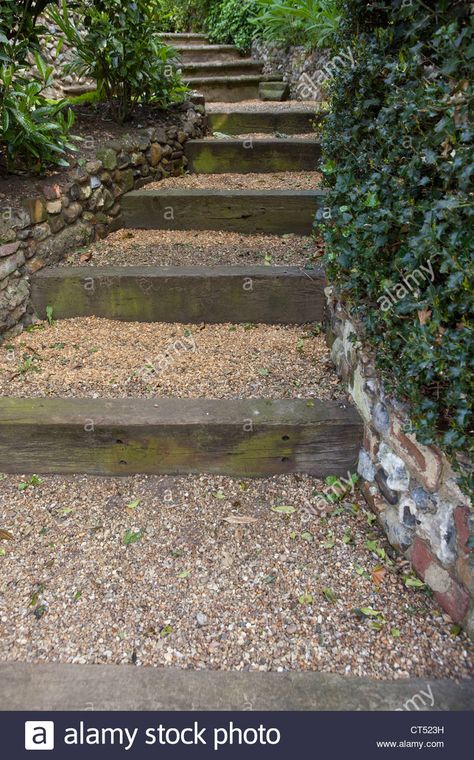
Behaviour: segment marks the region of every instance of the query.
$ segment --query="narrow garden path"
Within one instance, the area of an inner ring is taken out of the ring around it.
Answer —
[[[387,679],[418,677],[462,679],[471,675],[466,635],[453,635],[449,618],[440,612],[426,588],[419,588],[407,562],[394,553],[359,494],[351,485],[334,494],[330,476],[345,477],[355,470],[361,434],[359,419],[332,367],[321,328],[324,278],[317,265],[321,247],[310,238],[313,214],[322,201],[308,109],[286,103],[275,107],[247,102],[234,110],[215,102],[210,109],[210,124],[225,137],[188,142],[186,152],[195,173],[158,182],[126,195],[119,227],[111,236],[35,277],[33,296],[44,324],[11,340],[0,364],[5,380],[0,392],[13,398],[11,412],[2,412],[12,431],[11,462],[29,462],[29,470],[3,476],[0,521],[14,536],[7,546],[9,573],[0,594],[1,659],[36,663],[129,664],[217,670],[314,671]]]

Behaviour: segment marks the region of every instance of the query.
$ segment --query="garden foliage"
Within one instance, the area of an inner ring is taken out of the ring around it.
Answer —
[[[44,0],[34,3],[28,1],[2,0],[0,11],[0,160],[5,170],[19,170],[26,169],[39,172],[51,164],[68,165],[64,155],[66,150],[74,148],[67,138],[74,119],[72,112],[65,109],[65,102],[52,103],[44,95],[44,89],[52,83],[53,70],[44,63],[39,53],[38,38],[41,28],[36,25],[37,16],[47,4]],[[35,70],[31,70],[30,65],[34,60]]]
[[[160,30],[166,32],[200,32],[204,31],[206,18],[210,8],[212,0],[151,0],[152,4],[156,9],[155,14],[156,22]]]
[[[222,44],[235,44],[242,52],[250,49],[253,38],[257,31],[254,21],[257,7],[255,0],[213,0],[206,21],[206,29],[211,43]]]
[[[156,3],[143,0],[125,3],[121,0],[81,0],[74,16],[68,9],[66,0],[62,0],[60,7],[52,7],[48,13],[61,30],[77,55],[68,68],[77,74],[95,78],[101,96],[108,100],[118,121],[122,123],[129,118],[135,105],[139,102],[167,107],[171,103],[181,99],[186,91],[176,67],[172,65],[175,55],[173,49],[161,42],[159,34],[161,30],[156,22]],[[85,30],[85,34],[77,27],[76,18],[80,18]]]
[[[311,49],[324,46],[334,34],[337,28],[340,16],[335,0],[256,0],[256,15],[254,23],[258,30],[258,35],[264,40],[281,43],[285,45],[303,45]]]
[[[361,0],[340,1],[342,21],[337,42],[340,49],[352,48],[356,66],[339,67],[330,85],[331,111],[326,120],[323,141],[325,183],[329,193],[327,206],[334,210],[332,221],[321,224],[327,248],[326,260],[328,275],[347,304],[363,323],[368,344],[375,348],[376,362],[385,379],[387,389],[410,404],[412,429],[421,442],[438,444],[456,460],[472,454],[474,345],[473,340],[473,219],[472,190],[473,152],[469,113],[473,96],[472,73],[474,43],[468,2],[441,0],[435,3],[376,0],[369,5]],[[405,293],[398,287],[409,274],[431,263],[433,274]],[[389,293],[396,294],[389,307],[383,297]]]

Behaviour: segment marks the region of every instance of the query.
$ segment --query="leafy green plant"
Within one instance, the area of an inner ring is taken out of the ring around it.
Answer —
[[[51,305],[47,305],[46,308],[46,315],[47,321],[50,326],[52,326],[54,322],[53,317],[53,308]]]
[[[28,481],[22,481],[18,486],[18,491],[23,491],[27,490],[30,486],[35,487],[43,483],[43,481],[40,477],[35,474],[33,474]]]
[[[66,151],[75,149],[67,137],[75,119],[71,110],[65,110],[65,101],[52,102],[46,99],[43,92],[53,81],[53,68],[46,66],[38,51],[38,30],[35,26],[36,15],[47,3],[14,3],[10,0],[5,0],[0,10],[0,160],[8,172],[14,169],[27,169],[40,173],[49,165],[68,165],[65,155]],[[33,56],[37,70],[26,72],[28,52]]]
[[[256,16],[252,22],[258,29],[259,36],[265,40],[279,42],[289,45],[304,45],[310,48],[324,47],[329,44],[335,34],[339,23],[340,17],[335,0],[256,0]]]
[[[201,32],[204,27],[204,23],[210,8],[211,0],[155,0],[152,4],[155,9],[156,7],[155,16],[156,22],[159,26],[160,31],[167,32]]]
[[[159,29],[153,20],[156,9],[153,3],[143,0],[125,3],[120,0],[110,0],[106,3],[101,3],[96,0],[80,0],[79,13],[86,30],[85,34],[80,32],[73,16],[68,10],[66,0],[62,0],[60,7],[50,7],[49,16],[60,29],[75,52],[75,58],[64,70],[96,79],[99,95],[109,101],[117,120],[122,123],[130,117],[134,107],[139,102],[165,107],[183,98],[186,89],[174,63],[176,58],[174,50],[160,40]]]
[[[258,33],[258,28],[255,24],[255,19],[257,8],[255,0],[214,0],[206,20],[206,29],[211,43],[228,44],[234,44],[242,51],[249,51],[254,36]]]
[[[326,263],[328,276],[355,319],[361,323],[367,344],[372,348],[387,391],[409,404],[411,422],[408,428],[422,443],[439,445],[461,470],[461,457],[467,464],[462,484],[467,491],[473,484],[467,459],[472,461],[474,330],[472,318],[472,285],[474,274],[472,221],[474,213],[470,183],[474,158],[469,113],[473,100],[472,68],[473,50],[473,25],[467,2],[442,0],[435,4],[376,2],[369,6],[361,0],[340,0],[342,19],[338,39],[340,50],[351,46],[356,52],[354,66],[338,67],[329,85],[332,109],[326,117],[322,142],[325,182],[332,219],[317,221],[326,243]],[[433,277],[417,278],[419,283],[387,306],[386,293],[405,277],[431,263]]]

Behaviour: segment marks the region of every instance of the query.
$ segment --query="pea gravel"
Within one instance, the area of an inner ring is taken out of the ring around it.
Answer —
[[[90,317],[57,321],[51,326],[44,322],[31,332],[24,332],[0,348],[0,395],[23,397],[48,396],[117,398],[170,396],[192,398],[293,398],[346,399],[346,394],[336,374],[323,336],[313,334],[320,326],[218,325],[187,325],[167,323],[129,323]]]
[[[281,236],[258,234],[242,235],[238,233],[217,231],[173,231],[129,229],[112,232],[107,238],[71,255],[59,262],[60,266],[82,265],[96,266],[169,266],[258,265],[281,265],[304,266],[315,263],[323,254],[322,241],[309,237],[303,237],[291,234]]]
[[[245,100],[237,103],[227,102],[216,102],[206,103],[206,111],[210,113],[214,112],[221,113],[221,112],[228,113],[247,111],[279,112],[289,110],[293,111],[314,113],[322,107],[320,101],[299,101],[295,100],[277,101]]]
[[[241,189],[273,189],[296,190],[315,190],[320,184],[322,175],[318,172],[312,171],[300,171],[298,172],[252,173],[243,174],[233,173],[211,174],[187,174],[177,177],[171,177],[148,183],[144,186],[143,191],[154,190],[179,189],[222,189],[226,190]]]
[[[459,679],[472,673],[472,650],[465,635],[452,636],[449,621],[423,591],[404,587],[408,564],[398,559],[388,565],[365,546],[367,540],[377,540],[379,549],[391,550],[379,530],[370,525],[362,507],[356,512],[348,505],[322,517],[307,514],[323,484],[308,476],[282,476],[269,479],[240,481],[216,476],[106,478],[43,476],[43,481],[20,492],[19,482],[27,483],[31,476],[7,476],[0,483],[0,525],[13,539],[0,541],[0,659],[36,662],[114,663],[228,670],[314,670],[379,678],[444,677]],[[369,606],[383,615],[381,630],[373,630],[359,610]],[[296,509],[290,516],[272,511],[272,507],[285,505]],[[360,501],[351,495],[351,505]]]

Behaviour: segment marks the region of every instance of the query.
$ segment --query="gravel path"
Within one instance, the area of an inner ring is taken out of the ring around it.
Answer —
[[[189,325],[161,323],[127,323],[91,317],[57,321],[52,327],[45,323],[30,333],[25,332],[0,348],[0,395],[21,397],[48,396],[118,398],[125,397],[148,398],[166,396],[193,398],[295,398],[345,399],[346,395],[332,365],[324,337],[312,334],[312,326],[229,325]]]
[[[190,189],[263,189],[308,190],[315,190],[320,184],[322,175],[318,172],[312,171],[303,171],[299,172],[254,173],[242,174],[233,173],[211,174],[189,174],[179,177],[170,177],[146,184],[143,190]]]
[[[245,111],[281,112],[289,110],[293,111],[314,113],[322,107],[319,101],[303,101],[289,100],[280,102],[268,101],[263,101],[259,100],[253,100],[239,101],[238,103],[218,102],[206,103],[206,111],[210,113],[215,112],[231,113]]]
[[[381,678],[419,677],[468,677],[472,650],[465,635],[453,636],[449,622],[424,591],[405,587],[404,578],[410,569],[405,561],[377,557],[366,542],[375,540],[379,551],[391,552],[385,540],[361,505],[356,513],[349,505],[363,503],[355,496],[322,518],[306,512],[323,484],[308,476],[284,476],[254,481],[211,476],[108,478],[43,476],[43,482],[20,491],[18,485],[31,477],[5,476],[0,484],[0,527],[13,538],[0,541],[0,659],[38,662],[109,663],[239,670],[314,670]],[[275,513],[274,506],[294,507],[292,514]],[[366,607],[378,611],[378,618],[363,616]]]
[[[247,133],[236,135],[231,135],[218,131],[213,134],[206,135],[203,139],[209,141],[213,141],[217,139],[222,139],[226,140],[231,139],[236,139],[244,141],[254,140],[258,140],[260,139],[265,140],[277,138],[290,140],[293,139],[302,139],[310,141],[316,141],[315,132],[287,135],[278,133]]]
[[[217,231],[187,231],[131,230],[127,229],[114,232],[105,239],[93,244],[86,249],[74,253],[59,263],[60,266],[82,265],[97,266],[137,266],[141,265],[166,266],[259,265],[281,265],[304,266],[315,262],[324,254],[322,242],[309,237],[302,237],[291,234],[281,236],[260,234],[242,235],[238,233]]]

